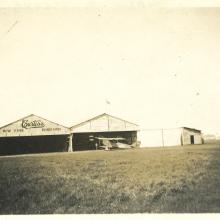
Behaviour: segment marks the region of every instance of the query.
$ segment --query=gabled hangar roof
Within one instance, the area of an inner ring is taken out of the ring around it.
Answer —
[[[72,133],[94,132],[98,132],[117,131],[135,131],[139,130],[139,126],[136,124],[120,118],[105,113],[102,114],[85,121],[75,125],[70,128]]]
[[[9,137],[18,136],[32,136],[53,135],[61,135],[68,134],[70,133],[70,129],[62,125],[53,122],[36,115],[32,114],[29,115],[11,123],[1,127],[0,130],[0,137],[6,137],[11,136]]]

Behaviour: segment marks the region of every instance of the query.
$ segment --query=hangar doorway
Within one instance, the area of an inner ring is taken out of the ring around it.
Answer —
[[[1,137],[0,140],[0,155],[12,155],[19,154],[34,153],[55,152],[60,152],[67,151],[68,149],[68,136],[66,135],[48,135],[46,136],[26,136],[20,137],[22,136],[16,137]]]
[[[113,138],[122,138],[126,139],[121,141],[121,142],[127,144],[131,144],[136,141],[137,141],[137,131],[120,131],[122,132],[116,131],[118,132],[100,132],[82,133],[74,133],[73,136],[73,149],[74,151],[93,150],[97,150],[102,143],[97,139],[94,137]]]

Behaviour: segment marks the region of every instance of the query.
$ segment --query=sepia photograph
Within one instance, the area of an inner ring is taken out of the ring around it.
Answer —
[[[0,185],[0,216],[35,215],[69,214],[76,216],[82,214],[220,214],[220,209],[220,50],[220,2],[216,1],[174,1],[114,1],[40,1],[9,1],[3,0],[0,4]]]

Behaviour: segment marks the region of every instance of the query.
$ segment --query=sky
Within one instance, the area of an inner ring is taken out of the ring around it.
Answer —
[[[140,129],[163,128],[171,128],[184,126],[200,129],[205,133],[220,132],[220,100],[220,88],[219,84],[220,78],[220,8],[183,8],[169,7],[163,8],[147,7],[140,4],[135,7],[122,6],[112,7],[98,7],[98,6],[62,8],[0,8],[0,105],[1,109],[0,122],[1,126],[33,113],[66,126],[70,126],[105,112],[109,113],[140,125]]]

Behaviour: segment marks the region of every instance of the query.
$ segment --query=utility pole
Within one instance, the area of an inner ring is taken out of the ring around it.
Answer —
[[[162,145],[164,148],[164,134],[163,129],[161,129],[162,137]]]

